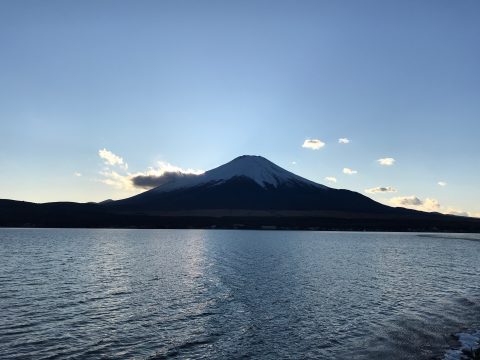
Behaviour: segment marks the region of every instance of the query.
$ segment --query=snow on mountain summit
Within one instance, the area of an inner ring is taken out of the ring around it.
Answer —
[[[180,179],[160,186],[152,190],[162,192],[209,183],[213,185],[222,183],[228,180],[238,177],[245,177],[254,181],[259,185],[263,187],[271,186],[276,187],[282,184],[302,183],[308,185],[322,188],[326,187],[296,175],[278,166],[272,162],[261,156],[249,155],[242,155],[225,164],[199,175],[190,177],[187,179]]]
[[[280,167],[263,157],[251,155],[243,155],[223,165],[204,173],[209,180],[227,180],[239,176],[243,176],[252,179],[258,184],[264,187],[268,184],[270,185],[277,186],[282,183],[285,183],[291,180],[302,181],[308,181]]]

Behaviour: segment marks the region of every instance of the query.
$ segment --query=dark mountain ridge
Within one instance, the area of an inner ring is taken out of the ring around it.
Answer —
[[[378,203],[358,193],[347,190],[327,189],[320,189],[304,183],[281,184],[275,187],[269,183],[262,187],[250,178],[242,176],[237,176],[218,184],[207,183],[186,188],[177,189],[166,192],[151,191],[126,199],[107,204],[112,208],[121,209],[134,209],[138,211],[167,210],[229,209],[272,210],[301,210],[305,211],[322,210],[363,212],[375,213],[390,212],[395,213],[399,210]]]
[[[39,204],[10,200],[0,200],[0,226],[31,227],[86,227],[187,228],[304,229],[327,230],[422,231],[480,232],[480,219],[430,213],[386,206],[356,192],[330,188],[303,178],[281,168],[264,158],[257,156],[241,156],[226,164],[196,176],[173,176],[159,186],[127,199],[97,203],[85,203],[59,202]]]
[[[273,210],[302,210],[306,211],[321,210],[378,213],[398,213],[399,210],[378,203],[367,197],[353,191],[333,189],[306,179],[285,170],[262,157],[245,155],[235,159],[228,163],[205,173],[186,180],[182,179],[172,181],[130,198],[109,203],[110,208],[123,209],[134,209],[138,211],[167,210],[232,209]]]

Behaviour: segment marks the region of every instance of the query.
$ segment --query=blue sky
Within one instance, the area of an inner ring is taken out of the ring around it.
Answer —
[[[384,203],[412,205],[446,212],[463,211],[480,215],[480,141],[480,26],[478,1],[157,1],[10,1],[0,1],[0,197],[40,202],[61,200],[90,201],[125,197],[141,190],[127,187],[130,174],[173,168],[208,170],[243,154],[259,154],[302,176],[335,187],[356,190]],[[306,139],[318,139],[326,145],[317,150],[301,147]],[[103,148],[123,159],[123,165],[98,156]],[[393,187],[397,192],[364,193],[375,187]],[[380,165],[377,159],[394,158],[393,166]],[[344,167],[356,170],[357,174],[343,174]],[[338,144],[339,138],[349,138],[349,144]],[[327,182],[324,177],[336,177],[337,183]]]

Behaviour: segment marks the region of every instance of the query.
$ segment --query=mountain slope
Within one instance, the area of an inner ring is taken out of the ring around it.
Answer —
[[[358,230],[385,231],[425,231],[480,232],[480,219],[430,213],[385,206],[356,192],[334,189],[315,183],[285,170],[259,156],[241,156],[228,163],[197,176],[166,176],[162,185],[138,195],[124,200],[85,204],[64,202],[38,204],[9,200],[0,200],[0,226],[21,227],[168,228],[176,228],[273,229]]]
[[[290,184],[301,183],[310,185],[319,188],[328,189],[326,187],[301,177],[286,170],[280,167],[268,160],[260,156],[255,156],[243,155],[225,164],[199,175],[176,178],[151,190],[152,193],[165,192],[203,185],[219,185],[234,178],[243,177],[252,180],[258,185],[264,188]]]
[[[368,213],[397,213],[403,211],[380,204],[361,194],[346,190],[333,189],[306,179],[285,170],[266,159],[259,156],[248,156],[244,155],[233,160],[228,163],[197,176],[175,179],[158,187],[133,197],[107,204],[112,208],[145,211],[219,209],[278,210],[313,211],[336,211]]]

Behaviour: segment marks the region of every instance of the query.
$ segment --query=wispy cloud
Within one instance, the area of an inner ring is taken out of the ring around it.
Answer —
[[[100,171],[100,175],[104,178],[99,181],[103,183],[114,188],[124,190],[131,191],[136,190],[131,180],[131,174],[120,174],[113,170]]]
[[[447,185],[447,183],[443,181],[439,181],[437,184],[442,187],[448,186]]]
[[[173,165],[167,162],[158,162],[156,167],[149,167],[146,171],[132,173],[127,171],[126,164],[122,158],[105,149],[99,151],[99,155],[105,162],[108,167],[99,173],[102,177],[101,182],[112,187],[128,191],[137,191],[140,189],[149,189],[181,177],[193,176],[201,174],[205,171],[191,168],[186,169]],[[111,169],[109,166],[117,167],[117,169]]]
[[[382,158],[377,160],[378,163],[382,166],[390,166],[394,165],[395,161],[395,159],[390,157],[386,158]]]
[[[337,181],[336,177],[330,176],[328,176],[324,178],[324,180],[332,183],[336,183]]]
[[[325,145],[325,143],[318,139],[306,139],[301,147],[306,148],[314,150],[318,150],[324,147]]]
[[[338,143],[342,144],[346,144],[350,143],[350,140],[347,138],[340,138],[338,141]]]
[[[399,206],[404,207],[404,206],[408,207],[412,207],[421,206],[423,203],[423,201],[417,197],[413,195],[411,196],[395,197],[391,199],[390,198],[390,203],[395,206]]]
[[[77,177],[81,177],[83,175],[79,172],[74,172],[73,175]]]
[[[479,214],[471,213],[466,211],[449,208],[447,208],[447,210],[446,214],[459,216],[472,217],[479,217]]]
[[[353,175],[359,173],[355,170],[353,170],[349,168],[343,168],[343,173],[349,175]]]
[[[412,196],[396,197],[393,198],[389,201],[391,205],[396,206],[404,207],[416,210],[424,211],[429,212],[437,212],[450,215],[465,216],[473,216],[480,215],[476,213],[472,213],[462,210],[451,207],[442,206],[438,200],[433,198],[427,198],[423,200],[413,194]]]
[[[98,151],[99,156],[104,160],[105,164],[112,166],[118,166],[123,168],[127,170],[128,166],[124,161],[123,158],[104,148]]]
[[[157,163],[157,167],[149,167],[146,173],[148,175],[160,176],[166,173],[176,173],[191,174],[198,175],[204,173],[204,170],[194,169],[190,168],[184,169],[180,167],[171,164],[167,162],[161,161]]]
[[[393,193],[398,191],[394,188],[390,186],[386,186],[388,187],[376,187],[368,189],[365,189],[365,192],[368,193],[372,194],[377,193]]]

